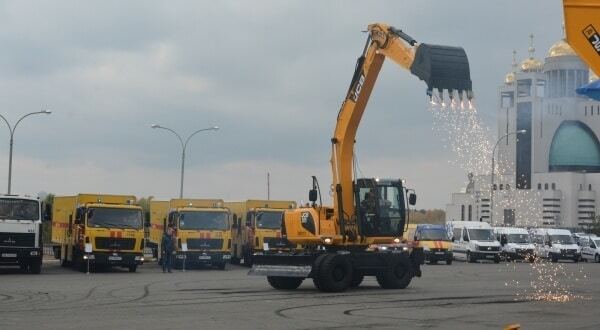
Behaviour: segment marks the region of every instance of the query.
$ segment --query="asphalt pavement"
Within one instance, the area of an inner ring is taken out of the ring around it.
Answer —
[[[101,329],[114,328],[145,329],[339,329],[359,328],[448,329],[500,329],[509,324],[520,324],[523,329],[600,329],[600,264],[587,263],[531,264],[526,263],[474,264],[455,262],[451,265],[424,265],[422,278],[415,278],[408,288],[403,290],[381,290],[374,278],[366,278],[361,287],[342,293],[323,293],[316,290],[311,280],[306,280],[296,291],[278,291],[271,288],[264,277],[248,276],[246,267],[228,265],[227,270],[201,269],[163,273],[156,264],[145,264],[135,274],[119,268],[89,275],[60,267],[56,261],[46,259],[41,275],[22,274],[16,269],[0,268],[0,328],[5,329]]]

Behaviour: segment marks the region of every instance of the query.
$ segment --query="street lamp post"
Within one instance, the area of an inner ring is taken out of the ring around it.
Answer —
[[[493,200],[494,182],[495,160],[495,152],[496,148],[501,141],[505,138],[511,135],[519,134],[523,134],[527,132],[526,130],[518,130],[520,131],[516,131],[508,133],[500,137],[496,143],[493,149],[492,156],[492,167],[491,176],[490,197],[490,223],[492,226],[494,225],[493,220],[494,211],[493,208]]]
[[[32,112],[24,115],[16,121],[15,125],[12,127],[6,118],[0,114],[0,118],[6,123],[9,129],[10,137],[9,158],[8,181],[8,185],[7,194],[11,194],[12,167],[12,160],[13,148],[14,134],[17,127],[22,120],[29,116],[39,114],[51,114],[51,111],[47,110],[41,110],[43,111]]]
[[[163,129],[168,131],[172,133],[177,137],[181,144],[182,149],[181,164],[180,187],[180,191],[179,198],[183,198],[183,194],[184,172],[185,160],[186,150],[188,143],[192,137],[198,133],[203,131],[218,130],[219,128],[218,126],[214,126],[209,128],[200,129],[196,131],[189,135],[185,141],[183,139],[177,132],[172,129],[157,124],[153,124],[150,128],[159,129]]]

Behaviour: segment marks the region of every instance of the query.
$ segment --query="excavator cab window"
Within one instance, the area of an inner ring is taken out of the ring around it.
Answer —
[[[359,179],[357,182],[358,215],[362,233],[366,236],[377,237],[382,237],[397,236],[401,234],[405,223],[405,211],[403,189],[400,182],[394,181],[377,181],[373,179]]]

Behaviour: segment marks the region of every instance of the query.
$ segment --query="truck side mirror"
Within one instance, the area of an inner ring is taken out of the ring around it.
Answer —
[[[44,204],[44,210],[42,220],[44,221],[48,221],[48,222],[52,220],[52,205],[50,204]]]
[[[237,221],[237,216],[235,213],[233,216],[232,226],[231,224],[231,229],[235,229],[238,228]]]
[[[549,241],[548,240],[547,245],[550,247],[552,247],[552,243]]]
[[[451,239],[452,242],[455,242],[455,238],[453,236]]]
[[[149,220],[147,220],[144,222],[144,226],[148,228],[151,227],[151,224]]]
[[[81,223],[80,219],[76,218],[73,222],[75,225],[79,225]]]
[[[309,191],[309,201],[313,203],[315,203],[316,202],[318,197],[318,193],[316,189],[312,189],[310,190]]]
[[[501,235],[501,237],[500,242],[503,247],[506,243],[507,245],[507,239],[506,235]]]
[[[413,205],[412,206],[416,205],[417,197],[415,193],[410,193],[409,196],[409,205]]]

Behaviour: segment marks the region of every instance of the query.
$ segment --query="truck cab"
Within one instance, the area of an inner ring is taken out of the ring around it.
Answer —
[[[231,234],[230,213],[221,200],[173,199],[168,202],[156,201],[151,201],[151,240],[158,245],[158,256],[162,263],[163,250],[160,245],[165,229],[169,227],[175,229],[176,244],[174,266],[176,268],[189,268],[204,264],[213,266],[224,270],[231,257],[230,251],[231,245]]]
[[[581,238],[581,256],[582,260],[586,261],[590,261],[600,263],[600,237],[593,235],[586,238]]]
[[[450,221],[446,224],[451,234],[452,232],[453,252],[454,258],[458,260],[463,260],[474,263],[479,260],[488,260],[496,263],[500,263],[500,255],[501,245],[496,239],[490,225],[486,222],[466,221]]]
[[[233,240],[232,251],[232,260],[237,263],[239,262],[248,266],[252,266],[254,253],[262,251],[288,251],[296,246],[291,245],[289,241],[282,235],[282,230],[283,216],[286,209],[292,209],[296,208],[296,203],[292,201],[258,200],[248,200],[244,202],[229,202],[225,204],[231,209],[233,215],[232,236]]]
[[[496,227],[493,231],[501,245],[501,257],[508,261],[513,260],[527,260],[534,263],[535,257],[535,247],[530,238],[529,232],[525,228],[505,227]]]
[[[406,237],[409,243],[411,243],[413,247],[422,247],[424,252],[426,263],[435,264],[439,261],[445,261],[449,266],[452,262],[453,256],[452,244],[444,225],[422,224],[409,224],[406,233]]]
[[[553,262],[557,262],[560,260],[571,260],[575,262],[579,261],[581,253],[580,247],[575,242],[570,231],[565,229],[551,229],[539,228],[532,231],[536,250],[536,256],[548,259]]]
[[[8,195],[0,195],[0,265],[19,266],[22,270],[37,274],[41,273],[42,257],[42,204],[39,199],[26,196]]]

